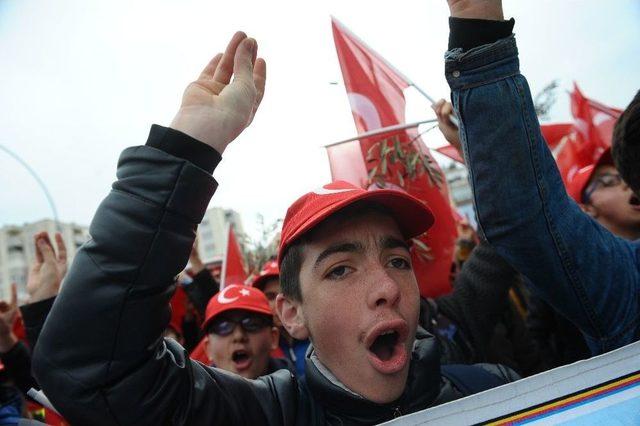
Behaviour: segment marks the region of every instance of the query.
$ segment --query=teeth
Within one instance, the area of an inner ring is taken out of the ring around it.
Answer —
[[[395,332],[393,330],[389,330],[389,331],[384,332],[380,335],[382,336],[392,334]]]

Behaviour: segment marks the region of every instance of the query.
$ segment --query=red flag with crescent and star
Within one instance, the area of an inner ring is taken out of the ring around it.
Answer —
[[[220,288],[222,289],[228,285],[237,284],[243,285],[247,278],[247,274],[242,254],[232,226],[229,226],[226,253],[222,270]]]
[[[375,185],[394,188],[405,191],[426,203],[435,215],[435,223],[427,233],[414,240],[412,251],[415,274],[423,296],[433,297],[451,292],[450,276],[457,230],[445,177],[415,128],[410,128],[374,137],[364,137],[354,141],[327,147],[333,180],[344,180],[365,188]],[[335,45],[355,123],[359,135],[378,129],[405,123],[405,99],[403,91],[410,84],[379,55],[367,46],[333,17],[332,24]]]

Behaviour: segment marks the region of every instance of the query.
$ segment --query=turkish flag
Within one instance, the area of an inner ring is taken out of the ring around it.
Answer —
[[[613,128],[622,110],[608,106],[586,97],[574,82],[574,89],[570,96],[572,114],[574,118],[574,123],[541,126],[546,140],[552,150],[565,185],[572,180],[576,172],[585,167],[595,164],[600,158],[603,152],[611,146]]]
[[[412,250],[414,269],[422,295],[432,297],[447,293],[451,291],[450,274],[457,231],[445,178],[443,173],[420,138],[416,127],[372,137],[364,137],[352,142],[327,147],[333,180],[344,180],[363,187],[376,183],[405,191],[426,203],[435,215],[435,223],[426,235],[421,236],[414,244]],[[410,84],[390,66],[382,57],[372,50],[335,19],[332,19],[333,36],[358,135],[374,130],[405,123],[405,101],[403,90]]]
[[[575,120],[574,127],[578,136],[592,156],[593,162],[597,161],[603,151],[611,146],[612,135],[616,120],[621,115],[622,110],[615,108],[606,106],[598,102],[584,96],[574,81],[574,90],[571,94],[571,110]]]
[[[222,290],[225,286],[235,284],[244,285],[248,276],[244,264],[243,257],[232,226],[229,226],[226,254],[223,266],[223,272],[221,278],[220,289]]]

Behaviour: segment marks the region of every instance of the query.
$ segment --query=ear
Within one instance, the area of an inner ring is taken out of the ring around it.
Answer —
[[[582,211],[594,219],[595,219],[599,216],[597,208],[590,204],[586,204],[580,203],[578,204]]]
[[[280,333],[278,328],[276,327],[271,327],[271,344],[270,348],[272,351],[278,348],[279,346],[279,339]]]
[[[304,340],[309,338],[309,333],[306,324],[301,301],[292,300],[282,294],[278,294],[276,301],[276,309],[283,326],[292,337],[298,340]]]
[[[210,347],[210,339],[208,334],[207,333],[203,339],[205,352],[208,358],[210,363],[214,362],[213,361],[213,360]]]

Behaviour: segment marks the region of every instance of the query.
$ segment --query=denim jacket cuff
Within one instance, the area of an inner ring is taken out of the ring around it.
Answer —
[[[451,90],[458,90],[478,86],[519,74],[519,66],[518,53],[515,36],[511,35],[494,43],[481,46],[467,51],[458,48],[445,52],[445,75]]]

